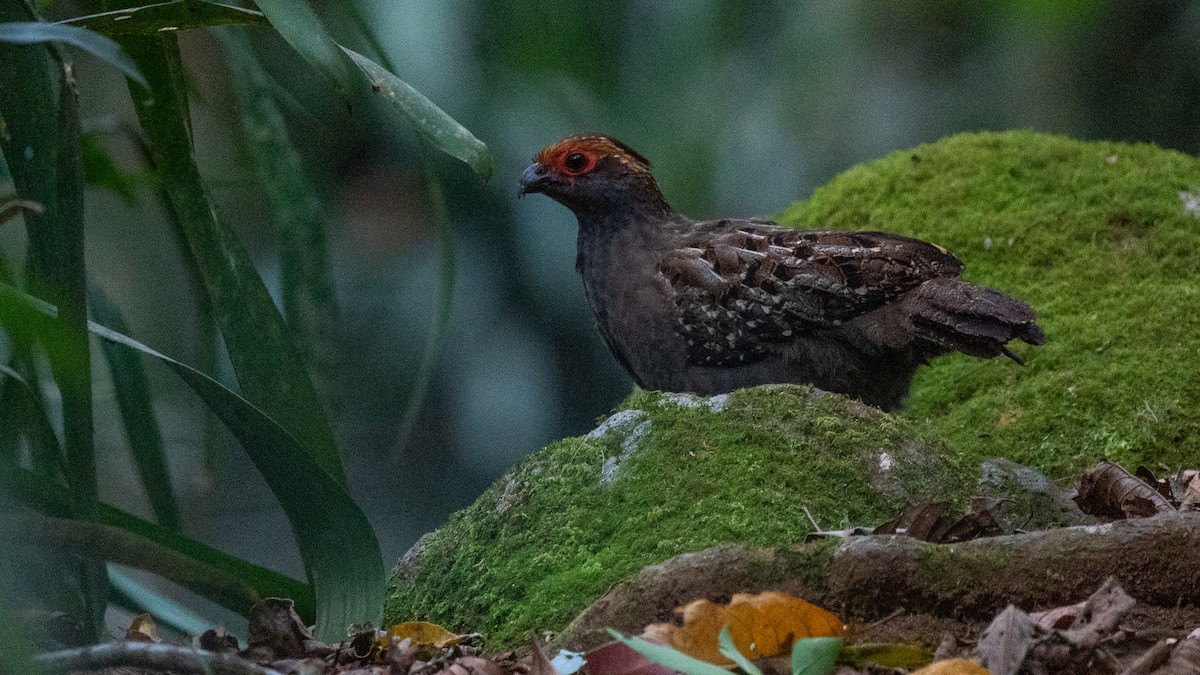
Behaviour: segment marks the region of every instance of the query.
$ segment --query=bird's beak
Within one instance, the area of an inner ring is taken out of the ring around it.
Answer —
[[[518,197],[531,193],[543,192],[546,185],[548,185],[552,180],[545,167],[539,163],[535,162],[525,169],[519,181]]]

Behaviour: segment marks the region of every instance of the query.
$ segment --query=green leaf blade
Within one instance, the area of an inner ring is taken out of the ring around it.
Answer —
[[[109,328],[91,322],[89,329],[93,334],[162,361],[191,387],[237,438],[281,504],[289,520],[308,573],[315,598],[318,639],[333,642],[342,638],[347,625],[369,620],[377,623],[382,609],[385,585],[384,570],[379,546],[369,522],[342,484],[326,473],[291,434],[266,413],[206,375]],[[22,308],[27,312],[54,318],[55,308],[4,284],[0,284],[0,308]]]
[[[8,22],[0,24],[0,41],[18,45],[29,45],[48,42],[57,42],[71,45],[91,54],[122,71],[126,76],[144,85],[145,79],[131,58],[112,40],[105,36],[90,30],[76,26],[38,22]]]
[[[231,24],[270,25],[267,19],[261,12],[204,0],[176,0],[172,2],[157,3],[82,16],[58,22],[62,25],[86,28],[109,37],[124,35],[149,35],[167,30],[177,31]]]
[[[791,665],[792,675],[825,675],[833,670],[835,663],[844,643],[843,638],[829,637],[811,637],[798,640],[794,644],[791,656]]]
[[[420,133],[437,149],[464,162],[486,181],[490,179],[493,169],[492,156],[486,145],[430,100],[398,77],[370,59],[346,47],[341,48],[362,71],[372,85],[374,91],[388,101],[412,122]]]
[[[320,19],[307,0],[257,0],[256,4],[284,40],[290,44],[302,58],[333,82],[340,96],[346,101],[350,101],[351,83],[350,71],[338,46],[328,34]]]
[[[102,350],[112,377],[116,399],[132,457],[157,522],[170,529],[179,529],[181,520],[179,508],[168,470],[165,443],[154,409],[153,398],[139,355],[109,342],[102,342]],[[92,287],[89,295],[93,315],[98,322],[112,327],[119,332],[128,332],[124,318],[99,287]]]
[[[639,637],[627,637],[615,630],[608,629],[609,633],[617,640],[640,654],[652,662],[688,675],[729,675],[728,671],[718,666],[685,654],[671,647],[651,642]]]

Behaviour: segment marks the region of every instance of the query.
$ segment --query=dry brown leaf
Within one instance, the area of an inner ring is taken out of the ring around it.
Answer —
[[[1027,614],[1014,606],[1010,605],[998,615],[981,635],[975,651],[980,663],[993,675],[1015,675],[1020,669],[1033,642],[1035,625]]]
[[[1047,629],[1066,629],[1072,626],[1084,608],[1085,601],[1071,605],[1058,607],[1048,610],[1030,613],[1031,619],[1038,625]]]
[[[990,675],[989,671],[975,661],[960,658],[938,661],[916,671],[911,675]]]
[[[529,675],[557,675],[557,671],[553,666],[540,641],[535,633],[531,633],[531,645],[532,649]]]
[[[684,625],[656,624],[648,626],[642,636],[662,639],[681,652],[708,662],[724,666],[733,663],[720,654],[717,638],[722,628],[727,626],[738,650],[751,660],[788,653],[797,639],[812,637],[840,637],[845,628],[837,616],[813,604],[781,592],[765,592],[757,595],[735,594],[728,605],[719,605],[706,599],[698,600],[676,610]]]
[[[1168,500],[1153,486],[1149,485],[1120,466],[1106,461],[1102,461],[1093,468],[1083,474],[1075,501],[1086,514],[1116,518],[1147,517],[1159,512],[1175,510]]]
[[[162,640],[158,637],[156,625],[153,616],[149,613],[143,613],[135,616],[126,632],[124,639],[128,641],[149,642],[158,643]]]
[[[1200,671],[1200,637],[1189,637],[1181,641],[1176,645],[1170,657],[1164,667],[1159,670],[1155,671],[1156,675],[1194,675]]]
[[[1135,600],[1127,594],[1114,577],[1110,576],[1101,587],[1088,598],[1069,630],[1062,632],[1063,637],[1072,644],[1087,649],[1093,649],[1117,629],[1120,622],[1136,604]]]
[[[1194,470],[1181,470],[1170,480],[1170,488],[1172,493],[1180,502],[1178,507],[1180,511],[1200,510],[1200,471]]]

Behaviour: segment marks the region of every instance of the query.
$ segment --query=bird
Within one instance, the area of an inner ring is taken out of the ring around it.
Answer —
[[[519,179],[518,197],[540,192],[570,209],[578,220],[576,267],[601,337],[622,367],[642,389],[710,396],[761,384],[806,384],[887,410],[901,407],[916,369],[937,356],[956,351],[985,359],[1004,355],[1021,365],[1022,361],[1007,345],[1013,339],[1040,346],[1046,339],[1029,305],[1004,293],[960,280],[964,263],[938,244],[880,231],[812,230],[785,228],[770,220],[729,218],[695,221],[673,209],[664,198],[651,171],[651,162],[627,144],[605,134],[572,135],[542,149]]]

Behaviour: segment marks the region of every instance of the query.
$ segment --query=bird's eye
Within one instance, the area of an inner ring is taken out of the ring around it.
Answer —
[[[580,173],[586,170],[589,165],[589,161],[588,157],[581,153],[569,153],[563,161],[563,166],[569,173],[576,174]]]

